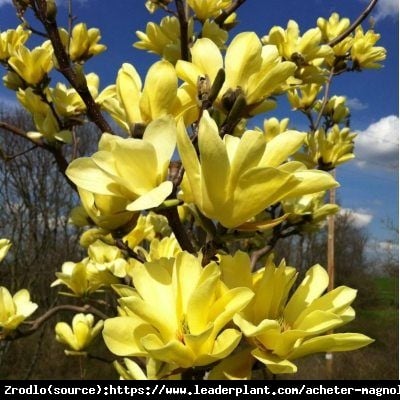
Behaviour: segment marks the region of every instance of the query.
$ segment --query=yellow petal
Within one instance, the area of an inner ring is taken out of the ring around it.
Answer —
[[[231,355],[224,359],[211,370],[208,376],[208,380],[223,380],[227,379],[232,380],[250,380],[252,375],[252,368],[255,362],[255,360],[250,353],[250,349],[248,348]]]
[[[137,211],[150,209],[159,206],[171,193],[173,189],[173,183],[168,181],[163,182],[155,188],[151,190],[144,194],[134,201],[130,203],[126,206],[126,210],[133,211]]]
[[[246,252],[238,251],[233,256],[225,255],[221,256],[220,264],[221,276],[222,280],[228,288],[243,287],[253,288],[252,280],[250,260],[249,256]]]
[[[214,42],[207,38],[199,38],[195,43],[191,50],[192,58],[192,63],[198,67],[202,71],[202,75],[208,75],[209,79],[210,79],[212,83],[219,69],[223,67],[223,59],[220,51]]]
[[[328,286],[329,278],[326,270],[319,265],[315,265],[308,270],[305,277],[294,293],[291,297],[285,308],[284,315],[287,322],[292,325],[304,309],[313,301],[321,296]]]
[[[189,368],[193,365],[194,355],[190,349],[179,341],[175,340],[163,343],[158,336],[154,334],[150,334],[142,338],[141,342],[145,348],[153,358],[170,363],[174,363],[181,367],[185,368]]]
[[[260,163],[261,166],[271,166],[276,167],[288,159],[288,157],[296,152],[301,146],[306,138],[307,134],[303,132],[293,131],[287,131],[281,133],[268,142],[265,150],[264,155]]]
[[[212,204],[217,204],[222,207],[226,201],[228,195],[226,185],[229,176],[230,170],[229,162],[225,146],[219,135],[218,128],[214,120],[209,115],[207,111],[205,111],[199,125],[199,144],[200,158],[203,183],[203,206],[205,214],[214,208]]]
[[[176,96],[178,83],[175,70],[172,64],[167,61],[163,60],[152,65],[148,71],[146,78],[142,95],[140,102],[140,109],[145,120],[150,121],[166,115],[168,114],[174,102]]]
[[[143,336],[154,332],[154,328],[143,322],[140,318],[133,316],[125,317],[118,317],[106,319],[104,324],[103,337],[105,343],[111,352],[119,356],[146,356],[147,352],[140,343],[140,338]]]
[[[262,61],[261,56],[261,52],[262,46],[260,40],[254,32],[244,32],[237,35],[232,41],[227,50],[225,58],[226,82],[226,87],[234,89],[238,86],[242,87],[242,90],[246,88],[248,79],[250,75],[259,70]]]
[[[255,337],[264,333],[271,330],[276,330],[280,331],[280,326],[278,321],[266,319],[261,321],[257,326],[243,318],[240,314],[236,314],[233,319],[234,323],[238,326],[246,337]]]
[[[161,176],[164,171],[164,179],[172,156],[176,146],[176,142],[177,132],[175,120],[170,116],[165,116],[150,123],[146,129],[143,136],[143,140],[152,144],[155,149],[157,156],[157,164],[160,175]]]
[[[141,79],[133,65],[126,63],[124,63],[118,73],[116,84],[117,93],[120,101],[126,114],[129,126],[135,122],[141,122],[141,117],[139,109],[139,104],[141,85]]]
[[[196,201],[199,201],[201,198],[201,182],[200,163],[198,157],[184,126],[183,120],[180,120],[178,124],[178,138],[177,142],[179,154],[186,172],[185,175],[187,177],[191,190]]]
[[[91,158],[80,158],[71,162],[66,170],[66,174],[77,186],[94,193],[97,193],[105,195],[115,195],[115,192],[119,191],[118,185],[116,185],[115,181],[100,169],[96,165]]]
[[[290,360],[283,359],[268,352],[264,352],[258,349],[252,351],[252,355],[258,360],[264,364],[265,364],[269,371],[274,374],[295,373],[297,372],[297,366],[289,361]]]
[[[298,348],[294,350],[290,356],[290,359],[294,359],[318,352],[332,352],[356,350],[373,342],[374,340],[362,334],[354,333],[338,333],[329,335],[312,338],[303,342]]]

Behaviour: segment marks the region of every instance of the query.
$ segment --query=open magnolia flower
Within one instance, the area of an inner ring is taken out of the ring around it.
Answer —
[[[355,312],[351,305],[356,296],[356,290],[342,286],[324,294],[329,280],[327,272],[320,265],[315,265],[309,269],[303,281],[289,298],[289,293],[296,279],[296,270],[282,262],[277,268],[269,257],[266,267],[252,274],[249,257],[244,253],[238,252],[233,256],[221,256],[222,279],[230,289],[245,285],[254,291],[255,295],[251,302],[241,313],[234,316],[233,320],[247,338],[252,350],[251,355],[263,363],[273,374],[288,373],[295,373],[298,369],[292,361],[307,355],[320,352],[330,352],[354,350],[370,344],[373,340],[365,335],[354,333],[328,333],[354,319]],[[243,353],[243,368],[249,366],[248,353]]]
[[[172,182],[166,180],[170,160],[176,145],[176,126],[172,117],[163,117],[151,123],[146,129],[142,139],[124,138],[105,133],[103,134],[99,143],[99,151],[88,158],[80,158],[73,161],[67,169],[66,174],[77,186],[79,190],[83,190],[94,194],[91,206],[95,206],[97,195],[101,195],[103,216],[109,212],[120,214],[122,223],[127,222],[122,210],[134,212],[159,206],[171,193],[173,187]],[[107,207],[107,202],[112,202],[116,207]]]
[[[17,74],[21,78],[29,85],[35,85],[39,84],[53,67],[53,63],[52,59],[53,53],[53,49],[49,41],[42,45],[37,47],[35,47],[32,51],[23,45],[17,47],[7,62]]]
[[[0,33],[0,61],[7,61],[16,50],[17,48],[25,43],[31,35],[31,31],[25,30],[23,25],[19,25],[16,29],[9,29]]]
[[[202,268],[201,259],[186,252],[181,252],[173,259],[162,258],[158,261],[137,265],[131,273],[134,288],[115,288],[123,296],[119,300],[121,317],[106,319],[103,334],[104,340],[110,351],[119,356],[128,356],[149,357],[169,364],[172,370],[207,365],[224,358],[234,350],[242,337],[238,330],[226,327],[236,313],[242,310],[249,302],[253,295],[249,288],[226,289],[220,280],[220,269],[214,261]]]
[[[0,332],[0,337],[10,331],[14,330],[28,317],[38,308],[38,305],[30,301],[30,295],[27,289],[22,289],[20,290],[12,296],[6,287],[0,287]]]
[[[80,354],[80,352],[89,346],[93,340],[100,332],[103,327],[103,320],[98,321],[93,327],[94,322],[94,318],[92,314],[85,314],[79,313],[74,316],[72,322],[72,327],[64,322],[57,323],[55,327],[56,336],[56,340],[61,343],[68,345],[73,351],[65,350],[65,353],[68,355]]]
[[[58,279],[51,284],[51,287],[59,285],[65,285],[73,292],[72,296],[81,297],[85,297],[96,291],[104,286],[109,286],[118,282],[118,279],[107,269],[100,270],[96,268],[95,263],[91,261],[89,257],[87,257],[78,263],[70,262],[65,262],[62,266],[62,271],[54,273]]]
[[[98,101],[104,109],[108,111],[113,119],[129,134],[135,134],[138,129],[137,124],[145,125],[158,118],[171,114],[177,97],[177,78],[173,65],[164,60],[155,63],[148,71],[143,88],[141,79],[133,65],[126,63],[123,64],[118,73],[115,85],[111,85],[104,89],[100,95]]]
[[[201,212],[209,218],[216,220],[229,229],[238,227],[271,205],[284,199],[322,191],[338,185],[331,175],[322,171],[306,170],[302,164],[297,162],[289,162],[282,164],[288,157],[299,149],[304,141],[306,134],[295,131],[288,131],[281,133],[267,143],[263,133],[258,131],[248,131],[240,138],[228,135],[221,139],[215,122],[206,111],[199,124],[198,142],[200,155],[199,159],[182,123],[180,123],[178,130],[178,148],[186,173],[183,185],[183,197],[186,203],[195,203]]]
[[[253,115],[269,110],[275,106],[275,102],[267,97],[281,91],[288,78],[293,75],[297,65],[289,61],[282,61],[276,46],[262,46],[261,41],[254,32],[245,32],[236,36],[229,45],[224,60],[216,44],[206,38],[198,39],[191,49],[192,61],[190,62],[179,60],[176,65],[177,75],[191,87],[197,89],[198,77],[208,77],[213,84],[219,69],[224,69],[226,78],[215,103],[217,107],[225,112],[229,112],[240,94],[244,96],[246,104],[246,114]]]

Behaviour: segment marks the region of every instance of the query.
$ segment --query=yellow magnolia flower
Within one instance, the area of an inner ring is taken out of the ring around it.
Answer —
[[[297,153],[294,158],[302,162],[310,167],[318,166],[320,169],[329,171],[342,164],[355,158],[354,152],[354,140],[357,134],[351,132],[349,128],[341,128],[335,124],[327,133],[321,128],[314,133],[310,133],[307,138],[307,153]]]
[[[183,199],[188,203],[195,203],[201,212],[209,218],[217,220],[224,226],[228,228],[238,227],[271,205],[283,199],[321,191],[337,185],[331,175],[318,171],[304,170],[304,166],[299,163],[291,162],[284,164],[288,157],[299,149],[304,141],[306,134],[295,131],[287,131],[280,134],[267,143],[262,132],[256,131],[247,131],[240,139],[230,135],[225,135],[223,139],[219,136],[217,125],[205,111],[199,125],[198,143],[200,155],[199,159],[182,123],[178,127],[178,148],[185,170],[186,177],[183,183]]]
[[[176,101],[178,83],[176,74],[173,66],[168,61],[160,61],[152,65],[147,74],[143,89],[141,79],[133,65],[124,63],[118,73],[116,84],[110,86],[105,89],[100,96],[102,99],[100,102],[102,107],[109,112],[112,118],[129,134],[135,135],[136,131],[140,125],[147,125],[152,121],[169,114],[173,114],[173,108]]]
[[[287,128],[289,123],[289,118],[285,118],[280,121],[276,118],[270,118],[264,120],[263,127],[264,135],[267,142],[271,140],[278,135],[288,130]]]
[[[81,63],[86,61],[90,58],[103,52],[108,48],[104,45],[98,43],[101,38],[100,30],[96,28],[87,29],[87,25],[84,23],[79,23],[74,26],[70,37],[66,29],[60,29],[59,31],[61,39],[70,57],[73,62]]]
[[[330,46],[321,43],[322,39],[322,34],[319,28],[310,29],[301,36],[298,24],[294,20],[290,20],[285,31],[282,27],[276,26],[272,27],[268,35],[262,37],[262,42],[265,44],[275,45],[283,59],[295,62],[298,68],[296,72],[296,77],[302,79],[304,83],[322,83],[324,79],[323,76],[323,71],[318,68],[324,63],[325,59],[331,56],[333,52]]]
[[[146,27],[146,33],[140,31],[136,31],[136,35],[140,40],[134,44],[134,47],[154,53],[159,55],[173,64],[181,57],[180,40],[180,27],[178,18],[169,16],[165,16],[161,21],[159,26],[153,22],[149,22]],[[194,23],[191,17],[188,22],[188,39],[193,36],[193,27]]]
[[[96,291],[104,286],[109,286],[112,284],[118,283],[118,279],[108,270],[98,270],[92,261],[88,257],[77,263],[71,262],[65,262],[62,266],[62,272],[56,272],[56,277],[59,278],[50,285],[53,287],[61,284],[67,286],[73,293],[77,297],[85,297]]]
[[[51,44],[48,42],[40,46],[36,47],[32,50],[30,50],[26,47],[22,45],[15,49],[11,57],[9,58],[8,63],[17,74],[29,85],[35,85],[39,84],[53,67],[53,63],[52,59],[53,51]]]
[[[17,50],[19,46],[24,45],[30,36],[31,32],[24,29],[23,25],[19,25],[16,29],[9,29],[6,31],[0,32],[0,61],[7,61],[11,56]]]
[[[294,109],[306,111],[313,107],[317,97],[322,88],[320,84],[311,83],[311,84],[302,85],[301,87],[292,89],[287,92],[287,96],[292,109]]]
[[[175,259],[164,259],[136,266],[132,271],[133,289],[121,293],[130,294],[119,299],[121,317],[106,319],[102,337],[110,351],[119,356],[130,356],[149,357],[170,364],[171,370],[207,365],[224,358],[234,350],[242,337],[236,329],[226,327],[233,316],[247,305],[253,294],[248,288],[236,288],[228,291],[221,283],[219,267],[214,261],[202,268],[201,259],[186,252],[180,252]]]
[[[126,368],[120,363],[116,360],[113,364],[120,376],[120,379],[125,380],[157,380],[162,378],[164,380],[179,380],[182,376],[179,374],[172,374],[171,366],[169,365],[150,358],[146,360],[146,373],[144,373],[141,367],[137,363],[132,360],[128,358],[124,358],[123,360]]]
[[[201,37],[206,38],[208,38],[214,42],[219,48],[223,48],[228,38],[228,32],[225,30],[219,27],[214,21],[206,20],[203,25],[202,28]]]
[[[152,13],[161,7],[162,8],[168,5],[173,0],[147,0],[145,4],[145,6],[148,10],[151,14]]]
[[[140,253],[144,255],[147,261],[155,261],[161,258],[175,258],[182,250],[180,246],[175,237],[172,235],[169,237],[165,237],[161,240],[156,238],[152,239],[150,243],[150,246],[148,251],[141,247],[137,247]]]
[[[176,140],[176,126],[174,120],[170,117],[163,117],[149,124],[144,133],[143,139],[123,138],[105,133],[103,134],[99,143],[99,151],[90,157],[77,159],[72,162],[67,169],[66,174],[79,188],[96,195],[109,196],[105,201],[115,199],[121,206],[124,198],[127,202],[123,209],[134,212],[159,206],[171,194],[173,186],[171,181],[166,181],[169,163],[175,148]]]
[[[221,13],[223,9],[229,6],[232,2],[232,0],[188,0],[188,5],[194,12],[196,16],[200,21],[204,21],[209,18],[212,18],[217,16]]]
[[[127,243],[130,248],[133,249],[137,246],[144,240],[152,240],[157,234],[154,221],[157,225],[158,217],[163,220],[165,219],[164,223],[168,224],[167,219],[164,217],[159,215],[152,212],[150,212],[146,215],[141,215],[139,216],[133,229],[124,236],[123,239],[124,243]]]
[[[380,34],[375,33],[373,30],[368,30],[365,34],[361,26],[358,26],[355,33],[353,45],[351,49],[351,58],[353,61],[353,68],[359,70],[363,68],[370,68],[375,69],[383,67],[380,62],[386,59],[386,51],[384,47],[376,46],[375,47],[375,43],[380,39]]]
[[[325,204],[324,200],[325,198],[326,192],[321,192],[319,193],[305,195],[298,198],[289,199],[282,202],[282,206],[285,214],[287,214],[287,221],[293,224],[297,224],[298,229],[302,231],[311,232],[319,229],[322,222],[325,221],[327,216],[337,213],[341,207],[335,204]]]
[[[6,239],[0,239],[0,262],[5,258],[9,250],[12,245],[10,240]]]
[[[321,17],[317,19],[317,25],[321,32],[322,36],[322,41],[327,43],[333,40],[343,33],[350,25],[350,18],[340,18],[340,15],[337,13],[332,13],[328,20]],[[345,57],[349,51],[353,43],[353,38],[351,34],[336,45],[332,47],[334,56],[339,57]],[[329,61],[329,65],[332,65],[332,61],[335,60],[333,56],[330,63]]]
[[[337,124],[345,121],[345,119],[349,116],[350,112],[349,108],[346,105],[346,96],[332,96],[325,105],[322,114],[324,116],[328,116],[333,122]],[[321,108],[323,103],[320,99],[315,105],[315,109],[319,112]]]
[[[103,242],[102,240],[97,240],[89,246],[88,251],[88,255],[90,260],[99,271],[109,271],[117,277],[122,278],[126,276],[126,271],[129,264],[123,255],[122,251],[116,247]]]
[[[55,327],[56,339],[59,342],[67,345],[67,346],[74,351],[64,350],[67,355],[83,354],[81,352],[89,346],[97,335],[99,334],[103,327],[104,322],[100,319],[93,327],[94,321],[94,316],[91,314],[87,314],[79,313],[74,316],[72,322],[72,326],[71,326],[64,322],[57,323]]]
[[[332,52],[330,46],[321,44],[322,36],[320,29],[316,28],[310,29],[301,36],[298,24],[293,20],[289,20],[285,31],[282,27],[276,26],[272,27],[268,35],[264,36],[261,41],[265,44],[272,44],[277,46],[280,55],[286,60],[290,60],[294,62],[299,66],[315,63],[319,64],[322,60]]]
[[[310,354],[321,352],[330,352],[354,350],[370,344],[373,340],[364,335],[355,333],[326,333],[353,320],[355,316],[354,309],[350,306],[356,296],[356,290],[345,286],[341,286],[323,295],[328,285],[328,274],[321,266],[315,265],[309,269],[303,281],[289,298],[289,293],[296,278],[296,270],[282,262],[277,268],[269,257],[265,268],[252,274],[249,257],[245,253],[237,252],[234,257],[228,256],[222,256],[220,265],[223,280],[229,288],[246,285],[255,292],[255,296],[243,312],[234,316],[234,322],[242,331],[252,348],[251,354],[265,365],[273,374],[284,373],[295,373],[298,369],[292,361]]]
[[[79,187],[78,190],[82,206],[84,209],[91,222],[101,228],[111,231],[123,227],[128,227],[136,220],[137,216],[136,214],[130,211],[126,211],[126,207],[129,203],[129,200],[123,197],[112,195],[104,195],[91,192]]]
[[[7,335],[8,331],[14,330],[28,317],[38,308],[38,305],[30,301],[30,295],[27,289],[21,289],[12,296],[6,287],[0,287],[0,331],[1,329],[0,336]]]
[[[188,62],[179,59],[176,65],[177,76],[185,81],[197,94],[198,77],[208,77],[212,85],[219,70],[224,68],[226,77],[215,104],[225,112],[230,111],[240,93],[245,97],[246,105],[245,114],[252,115],[274,108],[275,102],[267,98],[281,91],[288,78],[292,76],[296,68],[294,63],[287,61],[282,62],[277,50],[276,46],[263,46],[255,33],[251,32],[244,32],[236,36],[228,46],[224,60],[216,44],[209,39],[205,38],[197,40],[191,49],[192,61]]]
[[[74,88],[68,88],[65,84],[61,83],[57,83],[55,88],[50,90],[50,96],[55,108],[55,109],[60,116],[68,118],[68,117],[75,116],[81,114],[86,110],[86,106],[79,94],[78,94]],[[93,73],[91,73],[85,76],[88,87],[91,93],[93,98],[96,98],[98,94],[99,79],[97,75]]]

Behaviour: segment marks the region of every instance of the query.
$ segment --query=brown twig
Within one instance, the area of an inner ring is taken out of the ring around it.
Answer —
[[[328,102],[329,94],[330,87],[331,85],[335,70],[335,66],[332,66],[331,70],[330,71],[328,79],[326,83],[323,101],[322,100],[321,108],[317,117],[317,119],[314,125],[315,132],[318,128],[323,114],[326,106]]]
[[[236,0],[236,1],[232,3],[229,7],[222,11],[220,15],[219,16],[215,18],[214,22],[218,24],[220,28],[221,27],[222,27],[227,18],[237,10],[240,6],[246,2],[246,0]]]
[[[62,311],[71,311],[77,313],[90,313],[95,315],[101,319],[105,319],[109,318],[108,316],[99,310],[94,307],[87,304],[83,306],[67,305],[62,305],[56,306],[48,310],[44,314],[33,321],[27,321],[23,324],[28,325],[29,323],[30,327],[24,331],[20,330],[15,331],[12,333],[14,334],[4,338],[7,340],[13,340],[28,336],[36,332],[45,322],[58,313]]]
[[[367,17],[371,12],[375,6],[377,4],[378,0],[371,0],[369,4],[366,8],[354,22],[341,34],[334,39],[327,43],[329,46],[333,47],[339,43],[352,33]]]
[[[190,61],[189,45],[188,36],[188,22],[184,4],[183,4],[182,0],[175,0],[176,7],[177,9],[180,26],[180,30],[181,52],[181,59],[185,61]]]
[[[6,122],[0,120],[0,128],[8,131],[31,142],[35,147],[39,147],[49,152],[53,155],[59,170],[64,177],[68,183],[75,191],[77,190],[75,185],[67,176],[65,172],[68,166],[68,163],[63,154],[60,147],[56,147],[39,140],[35,140],[27,136],[26,132],[21,129]]]
[[[191,253],[195,253],[195,250],[184,228],[184,227],[179,218],[179,215],[176,207],[170,207],[172,208],[167,208],[159,211],[159,213],[165,216],[168,220],[170,226],[176,238],[182,249],[187,251]]]
[[[76,70],[71,64],[70,59],[62,43],[58,29],[57,22],[53,19],[49,19],[46,14],[46,0],[35,0],[32,5],[33,10],[37,18],[43,25],[53,46],[54,54],[58,64],[58,69],[80,96],[87,107],[87,112],[88,116],[102,132],[106,132],[113,133],[112,129],[101,113],[100,108],[96,103],[92,96],[84,79],[78,76]]]

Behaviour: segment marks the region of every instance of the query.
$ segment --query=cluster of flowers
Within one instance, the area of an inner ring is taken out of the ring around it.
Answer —
[[[159,54],[163,58],[149,69],[144,84],[134,66],[126,63],[120,69],[114,84],[100,91],[98,75],[83,73],[83,66],[88,59],[104,51],[99,30],[81,23],[74,26],[70,34],[59,27],[59,36],[77,77],[85,83],[97,105],[113,119],[129,137],[123,138],[106,132],[102,134],[97,151],[92,156],[76,159],[69,164],[66,174],[78,189],[82,206],[72,210],[71,219],[77,225],[96,225],[83,234],[81,241],[89,256],[78,263],[66,262],[53,285],[63,285],[76,297],[84,298],[111,287],[118,296],[118,316],[94,323],[94,315],[76,314],[71,326],[63,322],[56,325],[56,339],[69,346],[68,354],[81,354],[100,331],[110,352],[125,359],[115,365],[123,379],[176,379],[189,367],[206,367],[208,379],[250,378],[255,361],[260,361],[273,373],[294,373],[297,369],[293,361],[310,353],[353,350],[369,344],[372,340],[361,334],[328,332],[354,319],[355,313],[351,306],[357,291],[343,286],[326,293],[329,276],[319,264],[311,267],[293,294],[289,294],[297,276],[296,269],[269,257],[258,270],[253,272],[250,257],[241,250],[228,255],[220,246],[209,260],[199,247],[190,252],[180,246],[161,213],[170,207],[177,207],[183,227],[190,215],[198,226],[214,238],[221,232],[271,232],[271,228],[282,223],[302,224],[305,230],[317,229],[322,220],[339,209],[336,205],[323,205],[324,192],[339,185],[328,171],[353,158],[353,133],[343,125],[349,113],[344,98],[335,96],[323,102],[317,98],[329,76],[351,70],[378,68],[385,57],[385,49],[375,46],[380,35],[359,28],[335,45],[329,44],[349,27],[350,21],[334,13],[328,20],[319,18],[316,27],[301,35],[296,21],[289,21],[287,28],[274,27],[261,39],[253,32],[238,33],[226,46],[229,30],[235,23],[235,13],[220,21],[222,10],[232,6],[232,0],[187,0],[193,15],[188,20],[187,40],[191,45],[187,59],[182,59],[180,20],[174,16],[165,17],[160,24],[148,23],[146,33],[138,31],[136,47]],[[33,117],[37,132],[29,132],[28,138],[51,145],[72,142],[71,126],[84,121],[87,109],[78,92],[62,83],[50,88],[49,72],[58,65],[51,42],[47,41],[31,50],[25,45],[31,32],[22,26],[0,33],[0,61],[8,70],[3,80]],[[263,129],[247,130],[246,121],[256,115],[272,110],[276,105],[275,96],[286,94],[292,107],[310,116],[314,111],[328,123],[322,128],[316,126],[309,133],[288,129],[289,120],[265,119]],[[2,336],[7,336],[35,311],[37,305],[31,302],[27,290],[21,290],[12,297],[6,288],[0,288],[0,324]],[[149,11],[168,7],[171,0],[146,1]],[[177,174],[172,172],[171,161],[177,154],[182,165]],[[265,211],[279,203],[282,213],[274,216]],[[0,244],[3,258],[10,244],[5,241]],[[201,35],[194,35],[195,24],[200,24]]]

